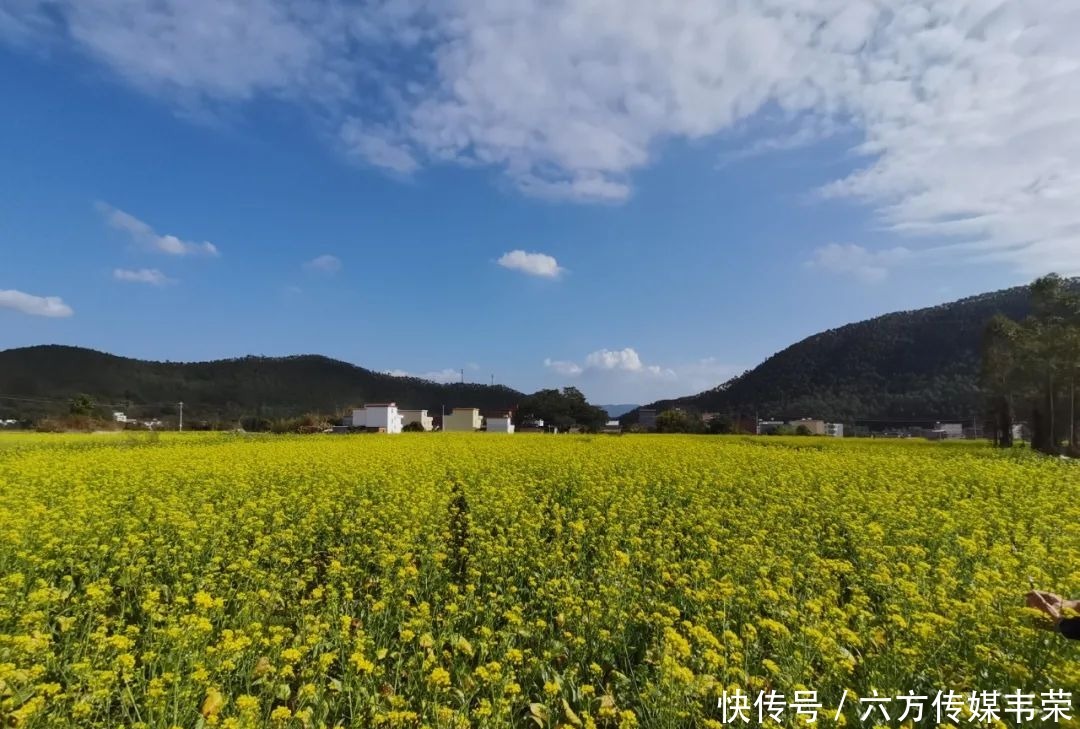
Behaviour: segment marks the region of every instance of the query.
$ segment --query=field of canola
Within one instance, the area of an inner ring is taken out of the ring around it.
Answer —
[[[964,444],[661,436],[596,437],[448,435],[268,437],[196,436],[0,436],[0,726],[67,727],[556,727],[719,727],[716,700],[723,689],[817,690],[828,708],[846,688],[856,694],[1080,687],[1076,648],[1034,625],[1020,603],[1030,574],[1041,587],[1080,596],[1080,469],[1070,464]]]

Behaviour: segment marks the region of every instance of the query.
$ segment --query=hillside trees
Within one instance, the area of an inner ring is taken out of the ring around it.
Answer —
[[[730,414],[735,419],[767,413],[780,418],[797,418],[809,414],[828,421],[849,422],[862,419],[947,421],[968,420],[980,410],[984,401],[979,386],[980,346],[987,321],[999,312],[1018,322],[1031,312],[1031,287],[1023,286],[980,295],[928,308],[893,313],[815,334],[780,351],[756,367],[716,387],[692,396],[658,401],[642,405],[658,412],[673,408]],[[633,422],[634,413],[623,418],[624,423]]]
[[[1080,293],[1074,285],[1056,274],[1039,278],[1031,287],[1031,314],[1019,323],[1000,316],[991,320],[984,333],[981,374],[982,384],[999,446],[1010,446],[1013,417],[1022,410],[1030,415],[1033,448],[1048,454],[1058,454],[1063,440],[1067,440],[1070,452],[1078,452],[1076,391],[1080,373]]]

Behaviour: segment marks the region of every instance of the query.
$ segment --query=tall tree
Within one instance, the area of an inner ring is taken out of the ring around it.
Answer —
[[[1071,451],[1077,451],[1076,388],[1080,375],[1080,291],[1074,283],[1053,274],[1036,280],[1031,287],[1031,313],[1023,322],[1017,323],[1000,316],[992,320],[985,331],[983,340],[982,385],[992,413],[996,432],[1001,436],[1003,427],[1011,424],[1016,401],[1024,401],[1031,416],[1033,448],[1049,454],[1059,453],[1062,440],[1067,440]],[[1008,437],[999,437],[999,445],[1011,445]]]
[[[995,444],[1010,448],[1013,444],[1013,426],[1015,418],[1014,402],[1020,386],[1020,340],[1022,333],[1020,326],[1015,322],[999,314],[988,323],[984,335],[982,350],[981,384],[987,396]]]
[[[523,399],[515,414],[515,421],[517,425],[539,419],[562,430],[576,426],[591,431],[599,430],[607,419],[605,411],[588,403],[584,395],[577,388],[567,387],[562,390],[552,389],[541,390]]]

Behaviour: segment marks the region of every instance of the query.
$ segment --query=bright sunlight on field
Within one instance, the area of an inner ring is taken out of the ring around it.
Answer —
[[[719,726],[717,700],[723,689],[817,690],[827,708],[842,694],[1065,688],[1080,687],[1080,668],[1061,637],[1035,628],[1021,601],[1031,575],[1038,587],[1080,596],[1080,473],[1072,464],[965,444],[766,438],[513,436],[428,434],[393,437],[107,436],[0,436],[0,715],[16,726],[289,727]]]

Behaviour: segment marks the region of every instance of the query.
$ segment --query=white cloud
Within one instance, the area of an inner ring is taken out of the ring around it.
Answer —
[[[162,286],[174,282],[174,280],[168,277],[158,269],[128,269],[118,268],[113,270],[113,278],[119,281],[137,283],[142,283],[157,286]]]
[[[343,265],[340,259],[332,255],[324,254],[304,263],[303,268],[310,272],[326,275],[334,275],[342,270]]]
[[[526,252],[522,250],[513,250],[502,255],[497,261],[498,265],[511,270],[516,270],[533,276],[549,278],[556,278],[565,270],[559,266],[555,258],[547,254],[532,252]]]
[[[71,317],[75,311],[59,297],[53,296],[38,296],[29,294],[16,290],[0,290],[0,307],[14,310],[29,315],[56,318]]]
[[[564,378],[572,378],[586,391],[592,402],[646,402],[699,392],[715,387],[741,372],[743,368],[726,364],[715,358],[707,358],[671,365],[646,364],[636,350],[628,347],[620,350],[600,349],[586,355],[583,365],[573,361],[545,359],[544,364],[547,369]]]
[[[653,365],[645,365],[636,351],[630,347],[619,350],[600,349],[586,355],[583,367],[572,361],[545,359],[544,363],[546,367],[562,375],[575,376],[592,372],[618,372],[638,374],[652,377],[673,378],[677,375],[672,369]]]
[[[400,174],[407,175],[417,170],[420,166],[407,145],[393,139],[387,130],[366,128],[361,120],[351,119],[343,124],[340,135],[349,154],[366,163]]]
[[[893,267],[911,259],[913,253],[904,247],[897,247],[885,250],[872,252],[860,246],[852,244],[845,245],[832,243],[826,246],[816,249],[813,260],[807,262],[808,267],[824,270],[834,274],[849,275],[865,283],[875,283],[886,279]]]
[[[397,377],[405,377],[416,378],[444,384],[455,383],[461,382],[462,375],[460,370],[449,368],[431,371],[420,373],[414,373],[401,369],[395,369],[387,371],[386,374]]]
[[[630,371],[636,371],[642,368],[639,355],[631,347],[616,351],[612,350],[598,350],[588,354],[585,359],[586,366],[597,369],[622,369]]]
[[[182,240],[172,235],[160,235],[150,225],[128,213],[99,201],[96,206],[110,227],[128,234],[135,243],[146,250],[177,256],[198,255],[217,257],[219,250],[210,242],[191,242]]]
[[[21,47],[72,47],[105,65],[138,89],[168,98],[181,107],[234,104],[265,96],[310,105],[353,156],[403,174],[428,164],[448,162],[499,168],[527,195],[589,201],[619,201],[632,193],[632,175],[655,160],[665,141],[747,133],[763,114],[777,114],[796,129],[771,141],[747,138],[748,154],[805,144],[838,126],[861,134],[861,169],[824,187],[824,195],[866,202],[896,233],[957,241],[941,252],[959,259],[1006,264],[1028,274],[1050,269],[1080,273],[1080,94],[1080,4],[1063,0],[932,0],[903,4],[866,0],[513,0],[502,2],[387,0],[350,4],[333,0],[7,0],[0,14],[0,37]]]
[[[554,360],[547,358],[544,361],[544,366],[563,376],[575,376],[579,375],[583,372],[583,368],[576,363],[570,361]]]

